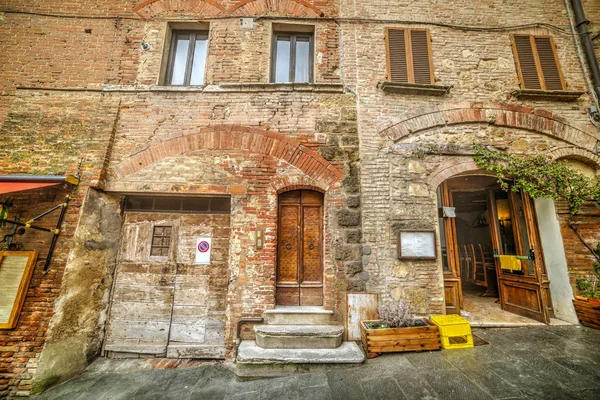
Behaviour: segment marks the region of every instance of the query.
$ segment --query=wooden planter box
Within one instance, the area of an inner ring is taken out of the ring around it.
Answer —
[[[596,301],[592,301],[575,299],[573,301],[577,316],[582,325],[586,326],[591,328],[600,329],[600,302]]]
[[[366,353],[368,358],[373,358],[377,356],[381,353],[391,352],[439,350],[441,347],[439,328],[428,319],[421,319],[427,323],[427,326],[394,328],[372,329],[367,328],[365,324],[371,322],[383,322],[378,320],[360,322],[362,344]]]

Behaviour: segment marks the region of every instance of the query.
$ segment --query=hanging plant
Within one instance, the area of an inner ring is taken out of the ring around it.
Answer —
[[[589,178],[569,167],[565,161],[552,159],[547,155],[516,155],[496,150],[492,150],[480,145],[474,145],[474,161],[481,168],[491,173],[497,177],[502,188],[508,192],[510,186],[514,192],[522,191],[533,198],[551,198],[555,200],[563,200],[567,202],[570,214],[574,215],[579,212],[583,203],[592,199],[600,204],[600,185],[599,181]]]
[[[476,144],[474,148],[474,161],[481,168],[496,176],[503,190],[507,191],[510,189],[515,192],[522,191],[533,198],[550,198],[554,200],[566,200],[571,217],[579,212],[583,204],[587,201],[594,200],[600,207],[600,181],[589,178],[569,167],[564,160],[554,160],[547,155],[516,155],[484,147]],[[600,255],[587,243],[569,217],[569,226],[594,257],[600,262]]]

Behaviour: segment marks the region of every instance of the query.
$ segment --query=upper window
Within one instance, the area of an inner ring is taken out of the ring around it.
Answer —
[[[389,81],[399,83],[426,84],[433,84],[434,81],[429,30],[417,29],[386,28],[387,69]]]
[[[559,64],[555,45],[551,37],[545,36],[521,35],[512,35],[512,45],[518,74],[521,86],[524,89],[557,90],[564,90],[565,86],[564,79]]]
[[[273,39],[272,72],[271,81],[276,83],[293,82],[313,82],[313,34],[308,32],[284,32],[274,32]]]
[[[186,86],[193,85],[204,85],[204,80],[208,38],[208,33],[205,31],[191,31],[173,30],[172,35],[166,77],[166,85],[182,85]]]

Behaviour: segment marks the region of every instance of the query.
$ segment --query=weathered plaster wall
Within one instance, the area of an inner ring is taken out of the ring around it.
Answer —
[[[109,195],[94,189],[89,189],[81,209],[79,223],[75,232],[60,289],[60,294],[54,305],[55,312],[49,326],[45,344],[34,380],[34,391],[44,390],[49,384],[66,379],[81,371],[98,354],[104,335],[104,326],[109,295],[120,237],[120,232],[122,221],[120,196]]]

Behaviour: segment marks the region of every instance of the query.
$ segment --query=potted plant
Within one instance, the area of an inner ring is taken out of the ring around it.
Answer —
[[[378,310],[380,320],[360,321],[362,343],[368,358],[373,358],[384,352],[419,351],[428,350],[439,350],[441,346],[439,328],[426,318],[415,318],[410,312],[410,304],[405,301],[389,302],[379,306]]]
[[[579,295],[575,297],[573,301],[578,318],[582,325],[597,329],[600,329],[600,262],[595,262],[593,265],[593,274],[589,275],[586,279],[577,279],[576,284],[579,291]],[[600,242],[595,250],[600,253]]]

